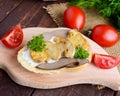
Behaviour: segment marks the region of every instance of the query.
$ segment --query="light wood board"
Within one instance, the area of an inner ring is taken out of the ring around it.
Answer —
[[[71,29],[65,28],[44,28],[34,27],[32,28],[27,28],[23,29],[24,33],[24,38],[23,42],[21,46],[15,49],[11,49],[7,48],[0,42],[0,68],[1,68],[6,71],[13,81],[21,85],[25,86],[34,87],[32,88],[50,89],[57,88],[67,86],[78,84],[96,84],[103,85],[110,88],[114,90],[120,90],[120,75],[118,70],[117,67],[115,67],[111,69],[101,69],[97,67],[92,63],[91,63],[84,69],[80,71],[73,71],[75,72],[70,71],[66,72],[62,72],[55,74],[40,74],[31,72],[27,70],[20,65],[17,60],[17,53],[20,48],[21,48],[28,43],[27,42],[34,36],[43,33],[43,34],[47,32],[50,34],[50,32],[54,32],[59,31],[62,35],[62,31],[67,31]],[[92,48],[93,53],[96,53],[107,54],[107,52],[93,41],[86,37],[85,37],[89,42]]]

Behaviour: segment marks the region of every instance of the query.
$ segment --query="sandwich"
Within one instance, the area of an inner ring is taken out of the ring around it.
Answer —
[[[45,34],[41,34],[37,36],[33,36],[33,38],[29,41],[27,45],[26,45],[21,49],[18,52],[17,58],[19,63],[26,69],[33,72],[38,73],[45,74],[49,74],[62,72],[73,71],[78,71],[83,69],[91,62],[92,56],[92,51],[91,47],[89,43],[86,39],[81,33],[74,29],[72,30],[67,31],[69,32],[62,33],[62,32],[58,34],[56,32],[54,37],[54,32],[51,38],[49,35],[50,33],[47,34],[47,37]],[[49,40],[48,38],[49,36]]]

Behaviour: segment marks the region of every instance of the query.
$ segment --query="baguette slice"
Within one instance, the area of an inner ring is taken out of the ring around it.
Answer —
[[[28,70],[36,73],[47,74],[51,74],[55,73],[64,72],[69,71],[67,72],[72,71],[78,71],[84,69],[86,67],[88,67],[86,66],[90,63],[86,63],[76,67],[69,67],[71,68],[66,67],[58,68],[60,69],[48,70],[40,69],[35,67],[28,63],[30,62],[26,61],[26,58],[25,60],[22,54],[23,51],[27,50],[27,46],[24,46],[23,48],[19,50],[17,57],[18,61],[24,68]],[[83,40],[81,40],[85,42],[83,43],[86,44],[82,46],[88,46],[84,48],[86,48],[86,49],[89,53],[89,57],[86,59],[90,60],[88,61],[91,62],[92,56],[92,50],[90,45],[88,41],[83,37],[81,33],[79,33],[81,36]],[[71,32],[75,31],[77,30],[71,30]],[[67,37],[68,33],[67,35],[65,34],[64,36]],[[60,63],[58,59],[57,63]],[[46,36],[48,34],[43,35],[45,34],[42,35]],[[61,32],[62,36],[64,35],[62,34]],[[49,37],[49,32],[48,35]],[[72,58],[67,58],[70,59]],[[54,36],[54,33],[53,34]]]

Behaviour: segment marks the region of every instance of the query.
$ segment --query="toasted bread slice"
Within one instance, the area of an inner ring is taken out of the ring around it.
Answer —
[[[22,54],[26,49],[27,51],[27,46],[24,47],[18,52],[18,56],[17,57],[18,61],[22,66],[28,70],[36,73],[49,74],[57,73],[61,72],[72,71],[77,71],[81,70],[87,66],[89,64],[87,63],[83,64],[79,66],[75,67],[71,68],[73,67],[67,68],[69,67],[63,67],[58,69],[52,70],[46,70],[37,68],[33,66],[26,60],[24,58]],[[72,32],[75,31],[75,36],[77,34],[77,35],[80,34],[80,35],[82,39],[82,44],[84,44],[79,46],[85,46],[85,48],[89,53],[89,57],[86,59],[90,60],[88,61],[91,62],[92,56],[92,50],[90,45],[88,41],[79,33],[76,33],[75,29],[74,31],[73,29]],[[59,63],[59,60],[56,62]],[[67,58],[70,59],[72,58]]]

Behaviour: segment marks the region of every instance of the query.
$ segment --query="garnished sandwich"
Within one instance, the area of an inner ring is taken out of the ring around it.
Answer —
[[[28,44],[21,49],[20,50],[18,53],[18,54],[17,58],[20,64],[25,68],[30,71],[37,73],[50,73],[66,71],[75,71],[80,70],[86,67],[91,61],[92,56],[92,52],[91,47],[89,43],[81,33],[76,30],[70,30],[67,34],[66,36],[58,35],[52,37],[48,40],[44,40],[44,34],[41,34],[37,36],[33,36],[32,40],[29,41]]]

